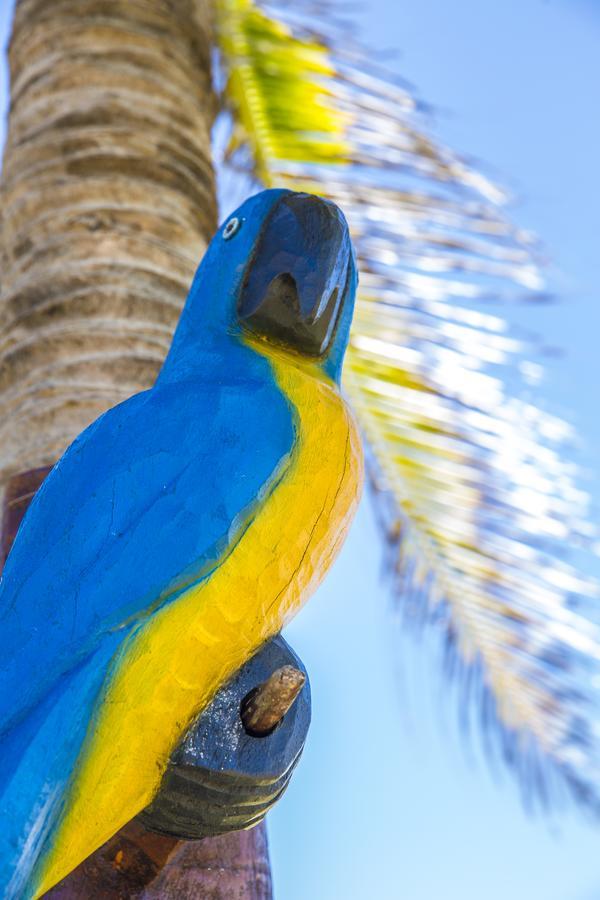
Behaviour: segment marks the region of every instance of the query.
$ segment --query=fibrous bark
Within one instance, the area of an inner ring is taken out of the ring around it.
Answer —
[[[217,220],[210,147],[213,100],[210,84],[208,8],[203,0],[20,0],[17,5],[10,49],[11,107],[1,190],[2,226],[2,288],[0,299],[0,480],[55,461],[75,435],[107,408],[151,385],[166,351],[195,268]]]

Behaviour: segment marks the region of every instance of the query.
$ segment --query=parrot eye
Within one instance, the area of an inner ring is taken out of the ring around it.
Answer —
[[[228,240],[232,238],[240,229],[243,221],[236,217],[232,217],[227,223],[224,228],[223,233],[223,239]]]

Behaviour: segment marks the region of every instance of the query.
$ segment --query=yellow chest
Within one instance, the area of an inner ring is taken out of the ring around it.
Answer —
[[[37,896],[49,889],[150,802],[159,785],[170,754],[191,721],[209,702],[216,691],[264,642],[278,632],[318,586],[342,544],[358,502],[362,480],[362,453],[355,421],[335,387],[275,358],[272,363],[278,382],[296,410],[297,441],[288,468],[247,529],[213,575],[155,614],[126,644],[120,665],[107,687],[97,719],[87,739],[67,797],[66,810],[39,876]]]

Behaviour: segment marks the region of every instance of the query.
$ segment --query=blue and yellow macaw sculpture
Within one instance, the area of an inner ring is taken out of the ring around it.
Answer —
[[[215,235],[197,272],[167,358],[154,387],[109,410],[78,437],[47,477],[25,516],[0,582],[1,653],[0,658],[0,895],[20,899],[40,896],[150,803],[170,755],[192,720],[205,708],[218,688],[268,639],[279,631],[321,581],[343,540],[357,504],[363,471],[358,430],[338,387],[350,327],[357,276],[346,222],[336,206],[312,196],[274,189],[250,198]]]

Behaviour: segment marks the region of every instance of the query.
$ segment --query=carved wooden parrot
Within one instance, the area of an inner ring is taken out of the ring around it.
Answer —
[[[0,660],[0,795],[1,799],[0,894],[23,899],[41,895],[145,807],[155,795],[172,749],[221,684],[295,613],[320,582],[341,545],[357,504],[362,477],[362,457],[356,424],[339,391],[340,372],[349,333],[357,276],[346,222],[335,205],[306,194],[272,190],[251,197],[216,234],[196,274],[169,353],[154,387],[106,412],[74,441],[47,477],[25,516],[0,582],[1,653]]]

